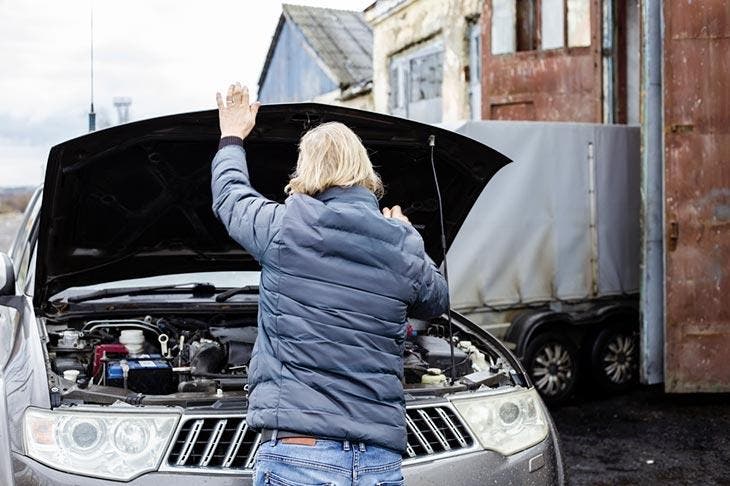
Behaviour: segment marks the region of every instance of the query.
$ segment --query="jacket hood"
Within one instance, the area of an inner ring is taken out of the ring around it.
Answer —
[[[42,205],[35,282],[34,305],[43,306],[50,297],[66,288],[164,274],[259,269],[258,263],[230,237],[211,211],[210,167],[220,136],[216,109],[155,118],[101,130],[52,147],[47,164]],[[296,163],[298,141],[304,132],[322,122],[339,121],[351,127],[362,140],[386,188],[381,207],[399,204],[423,237],[427,251],[438,264],[442,258],[438,204],[430,161],[429,136],[435,135],[434,159],[442,196],[447,246],[451,243],[476,199],[492,176],[510,160],[503,155],[470,138],[429,125],[376,113],[328,105],[302,104],[263,105],[258,113],[256,126],[245,142],[252,185],[266,197],[283,202],[286,196],[283,190]]]

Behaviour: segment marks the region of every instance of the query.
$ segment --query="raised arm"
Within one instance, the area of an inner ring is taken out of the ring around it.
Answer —
[[[441,273],[429,256],[424,251],[424,259],[421,269],[419,287],[414,302],[411,303],[408,309],[408,313],[409,317],[426,320],[444,314],[447,310],[449,304],[448,287],[446,281]]]
[[[283,209],[282,205],[264,197],[251,186],[247,167],[243,141],[254,127],[259,103],[249,104],[248,89],[237,84],[229,88],[225,105],[220,93],[217,94],[221,132],[221,140],[218,152],[213,160],[211,186],[213,201],[213,211],[226,228],[230,236],[260,262],[266,249],[278,230]]]
[[[408,316],[418,319],[428,319],[439,316],[447,311],[449,303],[448,286],[446,280],[430,257],[423,251],[422,260],[418,274],[417,291],[414,300],[409,303]],[[390,208],[383,208],[383,215],[387,218],[398,220],[410,226],[410,221],[402,212],[400,206],[394,206]]]

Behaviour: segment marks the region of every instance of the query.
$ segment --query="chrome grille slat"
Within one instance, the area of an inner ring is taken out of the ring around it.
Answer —
[[[253,446],[251,448],[244,467],[248,469],[252,468],[255,460],[255,456],[261,441],[261,434],[257,433]]]
[[[208,466],[219,443],[224,430],[227,423],[227,419],[222,419],[217,422],[213,431],[209,439],[204,452],[199,462],[199,466],[204,467]]]
[[[413,448],[410,444],[411,443],[407,443],[406,448],[406,452],[410,459],[416,457],[416,454]]]
[[[463,435],[459,429],[452,421],[443,409],[439,408],[435,408],[437,412],[444,422],[447,424],[459,443],[461,447],[467,447],[467,443]]]
[[[242,420],[239,424],[237,428],[233,438],[226,453],[225,457],[222,463],[222,468],[230,468],[232,463],[240,448],[244,437],[248,429],[248,426],[245,420]]]
[[[426,412],[422,409],[418,409],[419,414],[426,423],[436,437],[440,443],[444,450],[451,450],[451,447],[448,443],[446,439],[438,428],[434,423]]]
[[[243,414],[229,413],[185,415],[180,422],[175,439],[170,445],[160,470],[173,473],[184,471],[190,474],[239,474],[250,471],[255,462],[256,454],[261,442],[261,435],[248,427]],[[450,403],[410,405],[406,411],[407,442],[403,457],[405,465],[415,462],[431,460],[438,457],[467,453],[478,449],[477,443]]]
[[[201,430],[205,420],[199,419],[194,422],[194,423],[189,432],[177,461],[177,466],[184,466],[196,442]]]
[[[416,426],[411,417],[407,413],[406,420],[407,427],[414,434],[421,445],[426,451],[428,455],[433,454],[433,449],[417,426]]]

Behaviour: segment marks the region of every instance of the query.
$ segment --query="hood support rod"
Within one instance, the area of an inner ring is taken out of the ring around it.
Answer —
[[[452,319],[450,300],[450,294],[448,276],[447,257],[447,250],[443,212],[443,204],[435,166],[434,156],[435,144],[435,135],[429,135],[428,143],[430,150],[430,160],[434,181],[438,203],[440,227],[441,243],[443,258],[443,273],[447,288],[447,298],[448,304],[447,309],[448,327],[450,350],[450,377],[452,386],[456,381],[456,366],[454,352],[454,345]]]

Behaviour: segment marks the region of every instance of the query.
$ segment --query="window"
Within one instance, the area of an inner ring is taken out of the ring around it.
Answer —
[[[392,114],[430,123],[441,122],[441,92],[443,72],[443,50],[441,42],[406,54],[396,56],[391,59],[390,72],[390,78],[389,107]]]
[[[516,51],[524,51],[535,50],[537,47],[537,31],[535,17],[535,0],[516,0],[516,7],[515,11],[516,19]]]
[[[391,114],[395,110],[403,107],[405,102],[401,89],[402,84],[400,80],[400,74],[401,72],[398,66],[391,66],[389,80],[390,85],[389,100],[389,107]]]
[[[541,0],[541,49],[551,49],[564,47],[564,33],[565,29],[564,0]]]
[[[410,60],[410,91],[409,102],[414,102],[433,99],[441,96],[441,88],[443,71],[442,62],[442,53],[441,51],[414,58]]]
[[[591,41],[590,8],[589,0],[492,0],[492,23],[491,28],[492,54],[500,54],[539,49],[543,50],[560,48],[589,46]]]
[[[567,0],[568,34],[568,45],[571,47],[586,46],[590,46],[590,7],[589,0]]]
[[[515,28],[516,16],[516,5],[514,0],[492,0],[491,35],[492,54],[500,54],[514,52],[516,49],[516,32]]]

